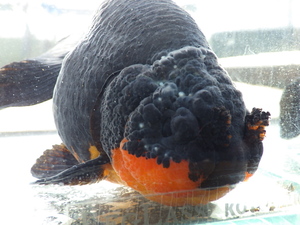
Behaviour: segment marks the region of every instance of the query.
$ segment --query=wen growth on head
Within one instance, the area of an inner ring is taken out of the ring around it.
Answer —
[[[63,143],[45,151],[32,168],[32,175],[40,179],[35,182],[41,184],[51,184],[80,185],[96,182],[105,179],[131,187],[150,199],[167,205],[204,204],[224,196],[236,184],[249,178],[256,171],[263,153],[263,141],[270,114],[254,107],[250,113],[246,109],[240,91],[236,90],[229,76],[219,63],[204,36],[188,13],[169,0],[107,0],[96,13],[90,30],[86,35],[74,48],[70,49],[64,46],[65,40],[48,52],[36,58],[10,64],[0,69],[1,81],[0,103],[2,107],[37,104],[53,97],[53,107],[56,126]]]

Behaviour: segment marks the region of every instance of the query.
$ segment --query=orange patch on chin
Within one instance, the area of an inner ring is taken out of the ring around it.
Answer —
[[[230,187],[223,187],[211,190],[200,189],[198,188],[203,181],[202,177],[197,182],[194,182],[188,178],[189,170],[188,161],[183,160],[179,163],[177,163],[170,161],[170,168],[163,168],[163,166],[157,164],[156,159],[147,159],[144,157],[137,157],[128,153],[128,151],[122,149],[122,147],[127,140],[122,140],[120,148],[112,150],[112,164],[114,169],[122,181],[122,183],[138,191],[149,199],[166,205],[179,206],[187,204],[193,205],[206,204],[223,196],[230,191]]]

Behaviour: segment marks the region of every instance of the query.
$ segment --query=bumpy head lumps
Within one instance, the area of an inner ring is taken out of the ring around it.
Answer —
[[[108,153],[111,146],[117,147],[121,140],[125,138],[127,142],[124,147],[129,153],[139,157],[156,158],[158,163],[167,168],[172,160],[176,162],[186,159],[190,162],[213,161],[226,157],[232,157],[231,149],[241,144],[242,140],[246,110],[240,92],[236,90],[227,74],[218,64],[216,56],[209,49],[190,47],[186,47],[172,52],[157,61],[151,66],[135,65],[124,69],[117,78],[112,81],[106,91],[101,111],[103,124],[102,129],[103,136],[102,141],[104,147]],[[244,158],[243,151],[236,150],[234,157]]]

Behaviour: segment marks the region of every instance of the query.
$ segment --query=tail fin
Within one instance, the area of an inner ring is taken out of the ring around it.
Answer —
[[[64,57],[74,47],[78,41],[77,37],[75,41],[73,37],[67,37],[59,42],[57,45],[45,53],[36,58],[26,60],[19,62],[14,62],[5,66],[0,69],[0,109],[3,108],[13,106],[25,106],[37,104],[52,98],[53,91],[61,66]]]
[[[0,69],[0,108],[3,108],[13,106],[24,106],[37,104],[52,98],[53,90],[61,65],[60,63],[50,65],[40,61],[36,60],[27,60],[19,62],[15,62],[8,65]]]

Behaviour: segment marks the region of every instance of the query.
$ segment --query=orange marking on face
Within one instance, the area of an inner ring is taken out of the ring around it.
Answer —
[[[121,149],[126,141],[127,140],[123,140],[119,148],[112,150],[112,164],[114,169],[124,184],[138,191],[149,199],[166,205],[179,206],[187,204],[193,205],[206,204],[223,196],[230,191],[230,187],[223,187],[211,190],[201,189],[198,188],[205,179],[201,178],[195,182],[189,179],[188,175],[189,173],[189,161],[183,160],[179,163],[172,162],[171,160],[169,168],[163,168],[163,166],[157,164],[156,159],[147,159],[144,157],[137,157],[128,153],[128,151]]]
[[[264,140],[266,132],[265,129],[265,125],[263,125],[263,121],[259,120],[261,121],[259,121],[254,125],[249,124],[247,125],[249,130],[256,130],[260,132],[259,135],[259,140],[262,141]]]
[[[251,130],[256,130],[260,127],[257,125],[248,125],[248,128]]]
[[[231,125],[231,117],[226,121],[226,125]]]
[[[264,129],[259,135],[260,140],[263,141],[266,135],[266,131]]]

